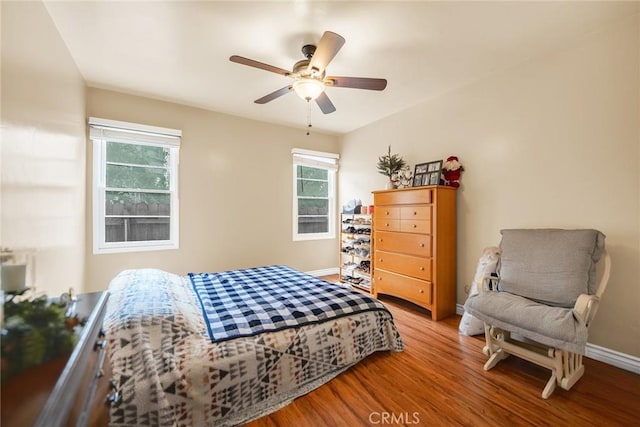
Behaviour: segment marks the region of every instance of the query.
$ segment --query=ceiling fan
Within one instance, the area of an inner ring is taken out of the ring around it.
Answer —
[[[229,57],[230,61],[283,75],[294,79],[293,83],[255,100],[255,103],[264,104],[288,93],[292,90],[308,102],[314,100],[325,115],[337,110],[323,89],[327,87],[350,88],[376,90],[380,91],[386,89],[387,79],[356,77],[332,76],[326,76],[326,68],[344,44],[345,40],[342,36],[327,30],[322,36],[317,46],[309,44],[302,46],[302,52],[306,59],[301,60],[295,63],[291,71],[236,55]]]

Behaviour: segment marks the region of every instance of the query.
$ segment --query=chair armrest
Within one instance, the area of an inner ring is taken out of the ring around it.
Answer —
[[[579,318],[581,320],[588,326],[595,315],[598,305],[599,301],[599,297],[595,295],[582,294],[578,296],[578,297],[574,306],[573,311]]]

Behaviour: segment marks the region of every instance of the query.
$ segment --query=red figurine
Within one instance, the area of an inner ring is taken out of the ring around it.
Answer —
[[[443,169],[442,169],[444,180],[444,184],[451,187],[458,188],[460,185],[461,172],[465,171],[463,167],[456,156],[451,156],[446,159],[443,165]]]

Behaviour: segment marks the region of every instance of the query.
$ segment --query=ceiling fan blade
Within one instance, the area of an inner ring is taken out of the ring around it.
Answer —
[[[315,100],[317,104],[321,110],[324,114],[329,114],[337,110],[329,98],[326,94],[327,93],[323,91]]]
[[[308,73],[315,69],[319,70],[316,72],[320,75],[345,43],[345,39],[341,36],[331,31],[326,31],[321,38],[313,55],[308,66]]]
[[[237,55],[233,55],[228,59],[232,62],[253,67],[264,70],[287,76],[290,74],[290,71],[277,67],[257,61],[253,60]]]
[[[371,78],[355,77],[333,76],[325,77],[325,82],[328,86],[348,88],[375,90],[381,91],[385,89],[387,85],[387,79]]]
[[[292,90],[292,86],[290,85],[285,87],[284,87],[254,101],[254,102],[258,104],[264,104],[269,102],[275,99],[288,93]]]

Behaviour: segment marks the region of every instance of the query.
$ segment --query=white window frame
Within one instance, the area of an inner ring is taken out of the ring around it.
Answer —
[[[89,132],[93,145],[93,253],[98,254],[179,249],[179,212],[178,179],[179,151],[182,132],[179,130],[91,117],[89,121]],[[105,229],[105,222],[106,214],[105,210],[106,192],[112,189],[106,187],[106,148],[107,142],[114,142],[161,147],[169,149],[169,158],[170,178],[169,189],[171,209],[170,214],[170,240],[115,242],[106,242]]]
[[[292,221],[293,241],[301,241],[327,239],[334,239],[336,236],[336,221],[337,175],[339,155],[334,153],[323,152],[294,148],[292,151],[293,165],[292,169],[293,197]],[[328,197],[329,201],[328,212],[328,231],[323,233],[298,233],[298,218],[297,169],[298,165],[327,169],[328,173]]]

